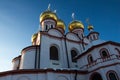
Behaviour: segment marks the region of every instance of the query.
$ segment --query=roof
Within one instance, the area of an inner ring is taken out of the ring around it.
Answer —
[[[86,74],[89,72],[86,70],[74,70],[62,69],[57,69],[55,70],[51,68],[47,68],[49,69],[28,69],[14,70],[2,72],[0,72],[0,77],[9,75],[13,75],[14,73],[14,75],[25,74],[32,74],[45,73],[49,72],[58,73],[66,73],[67,74],[76,73],[76,71],[77,71],[78,74]]]
[[[101,46],[103,46],[108,44],[112,44],[112,45],[120,46],[120,43],[117,42],[113,42],[113,41],[104,41],[104,42],[101,41],[101,42],[100,41],[96,41],[95,42],[93,41],[91,44],[88,45],[88,48],[84,52],[79,55],[75,59],[78,59],[87,54],[89,52],[95,49],[96,48]],[[100,43],[99,42],[100,42]]]

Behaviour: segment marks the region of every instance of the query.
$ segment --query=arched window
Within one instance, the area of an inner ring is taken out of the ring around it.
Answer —
[[[51,25],[51,28],[53,28],[53,25]]]
[[[51,46],[50,49],[50,60],[59,60],[58,51],[57,47],[55,46]]]
[[[108,73],[107,71],[107,76],[109,80],[119,80],[119,79],[116,72],[114,71],[109,71]]]
[[[46,30],[48,29],[48,25],[45,26]]]
[[[71,50],[71,56],[72,62],[76,62],[75,58],[74,60],[75,56],[77,56],[77,52],[75,50]]]
[[[88,62],[89,64],[93,62],[93,58],[91,54],[89,56],[88,54],[87,60],[88,58]]]
[[[89,35],[89,40],[92,41],[92,37],[90,36]]]
[[[117,48],[114,49],[118,52],[119,56],[120,54],[120,50]]]
[[[109,57],[109,53],[107,49],[104,48],[100,50],[100,54],[102,58],[105,58]]]
[[[90,78],[90,80],[103,80],[101,75],[98,73],[93,73]]]

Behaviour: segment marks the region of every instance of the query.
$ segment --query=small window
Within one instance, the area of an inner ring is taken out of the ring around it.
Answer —
[[[94,33],[93,37],[95,41],[96,39],[96,37]]]
[[[77,55],[77,52],[75,50],[71,50],[71,56],[72,62],[78,62],[74,59]]]
[[[53,25],[51,25],[51,28],[53,28]]]
[[[109,54],[107,49],[104,48],[100,50],[100,54],[102,58],[106,58],[109,57]]]
[[[93,62],[93,58],[91,54],[89,55],[88,56],[88,62],[89,64]]]
[[[82,39],[84,37],[82,33],[81,36],[82,34]]]
[[[58,50],[55,46],[51,46],[50,49],[50,60],[59,60],[58,51]]]
[[[102,55],[103,57],[107,57],[108,56],[106,51],[102,51]]]
[[[45,27],[46,29],[45,30],[49,29],[48,28],[47,24]]]
[[[92,41],[92,37],[90,36],[89,35],[89,40]]]
[[[110,79],[108,80],[119,80],[118,77],[117,73],[114,71],[110,71],[107,73],[107,77]]]

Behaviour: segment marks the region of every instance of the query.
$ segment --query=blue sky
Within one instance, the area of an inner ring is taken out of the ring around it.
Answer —
[[[104,40],[110,40],[120,42],[120,36],[119,38],[120,30],[120,4],[120,0],[0,0],[0,71],[4,71],[8,70],[12,68],[12,65],[11,60],[15,57],[19,55],[20,55],[22,49],[26,47],[31,45],[31,35],[38,31],[39,25],[39,16],[41,13],[42,12],[46,10],[49,3],[51,4],[51,10],[57,10],[57,13],[58,17],[64,21],[65,21],[66,27],[66,33],[68,30],[68,25],[72,20],[71,15],[74,11],[75,15],[75,19],[82,21],[85,26],[85,34],[89,33],[88,32],[87,29],[87,25],[85,21],[87,17],[88,18],[90,19],[90,23],[94,26],[94,30],[99,32],[100,34],[100,38]]]

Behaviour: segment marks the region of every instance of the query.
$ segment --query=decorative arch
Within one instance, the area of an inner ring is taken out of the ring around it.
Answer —
[[[71,58],[72,62],[78,62],[74,59],[78,54],[77,48],[76,50],[75,48],[71,50]]]
[[[51,45],[49,51],[50,49],[50,60],[59,60],[59,53],[58,46],[54,45]]]
[[[66,39],[69,40],[76,41],[76,42],[81,40],[79,38],[75,33],[71,32],[67,32],[69,33],[66,33]]]
[[[31,79],[26,76],[20,76],[20,78],[19,76],[17,80],[29,80]]]
[[[93,58],[91,54],[89,54],[87,58],[89,64],[91,64],[93,62]]]
[[[107,79],[110,80],[119,80],[119,78],[116,72],[112,70],[111,70],[107,72]]]
[[[105,48],[103,48],[100,50],[100,54],[102,58],[105,58],[109,57],[109,51]]]
[[[48,30],[48,34],[51,36],[57,37],[58,38],[62,38],[64,35],[60,30],[55,28],[52,28]]]
[[[97,72],[96,72],[92,74],[91,75],[89,80],[103,80],[101,74]]]
[[[56,80],[67,80],[69,79],[65,76],[61,75],[57,77]]]

